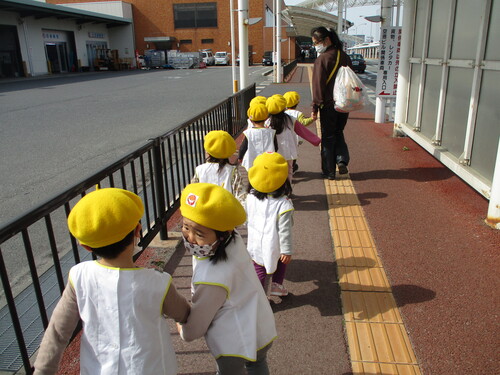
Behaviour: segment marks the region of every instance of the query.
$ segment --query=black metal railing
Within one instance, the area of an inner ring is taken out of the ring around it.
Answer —
[[[297,65],[297,60],[295,59],[285,65],[284,64],[283,71],[283,77],[286,78],[293,70]]]
[[[145,208],[145,214],[141,221],[143,228],[140,244],[142,251],[134,255],[136,260],[159,232],[161,239],[167,239],[166,223],[179,206],[179,198],[183,188],[189,183],[196,167],[204,161],[203,137],[211,130],[227,130],[234,138],[246,127],[246,107],[255,94],[254,84],[174,129],[149,141],[140,148],[25,214],[0,228],[0,274],[3,290],[0,296],[0,371],[17,371],[23,367],[27,375],[33,373],[30,358],[38,348],[52,312],[64,289],[69,268],[83,260],[91,259],[92,255],[81,248],[67,230],[66,220],[71,209],[77,201],[97,185],[101,187],[118,187],[132,191],[142,198]]]

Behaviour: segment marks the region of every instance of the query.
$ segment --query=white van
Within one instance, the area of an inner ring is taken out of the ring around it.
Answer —
[[[227,52],[223,51],[218,51],[220,52],[216,52],[215,57],[215,65],[229,65],[229,55]]]
[[[212,52],[208,50],[203,50],[201,51],[203,60],[207,66],[211,66],[215,64],[215,58]]]

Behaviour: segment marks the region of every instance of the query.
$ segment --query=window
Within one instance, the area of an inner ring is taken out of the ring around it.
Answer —
[[[192,44],[192,40],[190,39],[183,39],[185,40],[180,40],[179,43],[182,44]]]
[[[208,2],[206,3],[174,4],[174,22],[175,28],[190,28],[213,27],[217,27],[217,3],[213,2]]]
[[[214,42],[214,40],[212,39],[202,39],[201,42],[203,44],[213,44]]]

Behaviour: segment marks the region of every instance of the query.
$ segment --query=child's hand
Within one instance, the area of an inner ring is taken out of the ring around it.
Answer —
[[[287,264],[290,263],[292,256],[290,255],[281,254],[280,259],[280,260],[283,264]]]
[[[182,325],[180,323],[176,322],[176,325],[178,333],[181,334],[182,330]]]

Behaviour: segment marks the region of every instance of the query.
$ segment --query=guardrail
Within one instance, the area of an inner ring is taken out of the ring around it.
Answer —
[[[284,64],[283,71],[283,76],[285,80],[288,76],[293,70],[297,65],[297,60],[292,60],[292,61],[285,65]]]
[[[182,190],[190,181],[196,166],[205,161],[203,139],[206,133],[212,130],[225,130],[235,137],[246,127],[246,108],[256,92],[254,84],[172,130],[149,141],[140,148],[9,223],[0,229],[0,274],[3,290],[0,301],[0,371],[17,371],[24,367],[25,374],[33,374],[30,358],[37,350],[51,314],[64,289],[69,268],[83,260],[91,259],[92,255],[81,248],[67,230],[66,219],[71,209],[78,200],[97,185],[101,187],[118,187],[132,191],[142,197],[145,208],[145,214],[141,221],[143,228],[140,244],[142,250],[133,256],[135,260],[159,232],[161,239],[167,239],[166,223],[179,206],[179,200]],[[9,267],[15,263],[28,265],[29,270],[20,275],[9,274]]]

